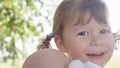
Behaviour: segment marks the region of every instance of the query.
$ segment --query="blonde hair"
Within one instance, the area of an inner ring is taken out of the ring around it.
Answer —
[[[79,23],[83,25],[87,24],[88,22],[89,24],[89,21],[91,18],[92,17],[97,21],[100,23],[106,24],[107,22],[107,8],[105,4],[102,0],[64,0],[58,7],[55,13],[54,17],[53,30],[51,35],[53,36],[51,38],[55,36],[55,35],[59,35],[62,39],[62,35],[65,25],[69,23],[67,22],[70,22],[71,19],[74,19],[75,13],[77,13],[78,11],[79,15],[77,19],[79,21],[75,23],[78,24],[79,24]],[[43,44],[39,45],[38,48],[38,49],[49,48],[50,46],[50,45],[49,41],[45,40],[47,39],[47,37],[43,40]],[[90,16],[87,22],[87,23],[85,23],[83,22],[84,18],[84,17],[87,12],[90,12]]]

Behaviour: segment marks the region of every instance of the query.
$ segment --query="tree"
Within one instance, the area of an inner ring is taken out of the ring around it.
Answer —
[[[4,60],[9,59],[7,58],[11,58],[13,59],[18,58],[19,53],[20,54],[24,54],[23,53],[16,45],[16,42],[20,39],[24,42],[31,36],[38,36],[39,34],[39,33],[36,29],[36,25],[35,25],[31,22],[33,21],[32,17],[37,15],[38,14],[33,14],[35,13],[37,13],[38,12],[34,4],[32,4],[32,0],[24,0],[26,1],[18,0],[2,0],[4,1],[0,1],[0,51],[2,54],[2,58],[4,58]],[[36,11],[33,13],[32,13],[32,11]],[[39,26],[42,27],[42,25]]]
[[[20,39],[22,41],[23,45],[20,45],[24,48],[25,48],[24,44],[28,38],[36,36],[39,37],[44,30],[43,25],[43,23],[49,23],[49,25],[53,25],[51,24],[54,12],[55,9],[58,4],[62,0],[57,1],[53,0],[0,0],[0,54],[1,52],[0,57],[4,59],[4,60],[11,59],[15,59],[20,57],[18,56],[23,56],[25,55],[23,51],[19,48],[20,47],[16,45],[16,41],[17,43]],[[39,18],[39,21],[36,21],[35,18]],[[43,20],[45,21],[40,21]],[[48,2],[49,1],[51,2]]]

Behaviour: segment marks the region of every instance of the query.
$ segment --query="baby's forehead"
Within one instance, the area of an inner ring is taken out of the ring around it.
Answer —
[[[91,14],[89,11],[84,13],[85,14],[80,14],[79,11],[75,11],[75,13],[71,14],[72,15],[67,18],[65,23],[67,24],[65,25],[73,25],[77,26],[78,25],[83,26],[89,24],[92,19],[93,19],[97,22],[95,23],[102,24],[109,24],[107,23],[109,22],[103,21],[107,19],[102,20],[97,18],[96,18],[92,15]]]

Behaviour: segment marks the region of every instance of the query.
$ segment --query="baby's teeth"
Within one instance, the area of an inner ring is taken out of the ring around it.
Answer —
[[[104,53],[95,53],[91,54],[86,54],[89,56],[99,56],[103,54]]]

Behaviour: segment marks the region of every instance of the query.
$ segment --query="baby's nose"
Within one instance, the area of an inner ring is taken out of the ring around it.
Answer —
[[[102,44],[103,42],[102,41],[102,37],[99,35],[93,35],[90,40],[91,40],[91,43],[89,43],[93,46],[97,46]]]

